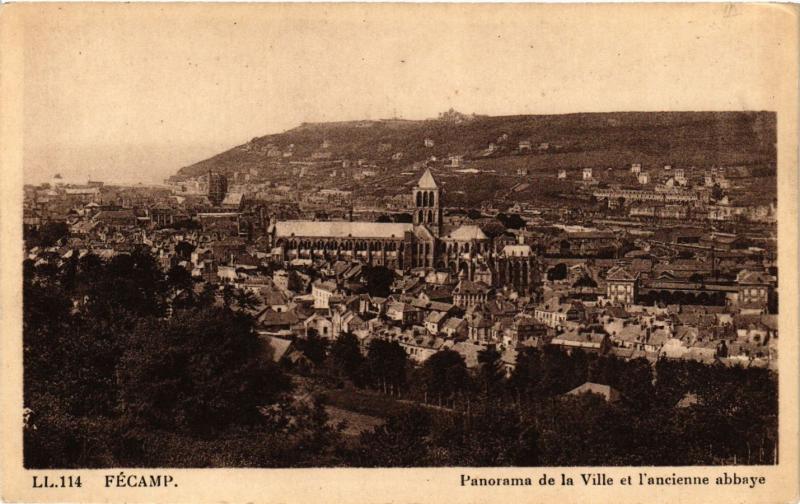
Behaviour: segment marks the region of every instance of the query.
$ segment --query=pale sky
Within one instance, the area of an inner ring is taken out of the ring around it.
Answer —
[[[26,5],[24,129],[26,182],[46,181],[58,171],[68,179],[158,183],[182,167],[262,135],[283,131],[302,122],[392,117],[430,118],[451,107],[464,113],[507,114],[635,110],[775,110],[767,82],[779,75],[769,62],[770,52],[781,43],[778,31],[766,36],[758,27],[770,22],[779,6],[713,5],[709,6],[519,5],[326,5],[296,6],[210,5]]]

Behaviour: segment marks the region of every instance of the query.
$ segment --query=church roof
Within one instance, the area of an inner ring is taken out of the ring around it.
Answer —
[[[418,181],[417,186],[422,189],[437,189],[438,186],[430,170],[431,169],[427,169],[422,176]]]
[[[388,223],[366,222],[331,221],[290,220],[292,221],[280,221],[276,223],[276,236],[281,237],[295,236],[300,237],[349,238],[403,238],[405,233],[413,230],[413,225],[409,223]]]
[[[486,240],[488,239],[478,225],[462,225],[450,232],[445,238],[459,241],[482,240]]]

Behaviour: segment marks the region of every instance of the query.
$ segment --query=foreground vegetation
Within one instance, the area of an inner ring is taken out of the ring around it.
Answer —
[[[136,251],[104,261],[92,255],[71,258],[62,268],[24,264],[25,466],[30,468],[255,466],[262,467],[362,466],[622,465],[754,464],[775,463],[777,455],[777,376],[768,370],[717,367],[684,362],[660,361],[654,367],[644,360],[625,361],[576,352],[570,355],[549,349],[521,351],[515,371],[507,378],[495,350],[481,352],[477,370],[468,370],[458,353],[442,350],[421,367],[412,366],[398,344],[377,340],[363,357],[354,336],[345,334],[330,345],[314,335],[296,345],[314,366],[294,370],[276,364],[255,333],[252,318],[239,309],[251,303],[242,293],[198,289],[183,269],[162,274],[148,252]],[[352,438],[330,420],[323,406],[326,399],[338,408],[383,418],[385,422]],[[599,396],[563,396],[586,380],[611,385],[621,392],[623,400],[608,404]],[[302,371],[306,376],[300,383],[314,394],[306,394],[292,378]]]

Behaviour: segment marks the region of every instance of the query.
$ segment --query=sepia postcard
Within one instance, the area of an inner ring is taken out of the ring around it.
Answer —
[[[0,497],[5,502],[126,503],[489,503],[493,502],[634,503],[798,503],[798,477],[798,8],[781,4],[363,4],[29,3],[0,6],[0,447]]]

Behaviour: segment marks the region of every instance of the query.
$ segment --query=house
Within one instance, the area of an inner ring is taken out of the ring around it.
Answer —
[[[486,284],[482,282],[475,282],[467,280],[461,280],[453,291],[453,301],[455,305],[461,308],[465,308],[486,302],[488,298],[490,287]]]
[[[280,362],[287,353],[291,345],[292,341],[291,339],[259,334],[259,338],[263,344],[265,349],[269,354],[274,362]]]
[[[713,342],[698,342],[693,346],[689,347],[688,351],[681,357],[685,360],[691,360],[707,364],[713,364],[717,359],[717,352],[718,354],[717,344]]]
[[[451,317],[445,321],[440,330],[442,334],[451,339],[459,339],[467,335],[467,323],[463,318]]]
[[[391,302],[386,309],[386,317],[391,320],[405,326],[418,322],[418,310],[410,304],[402,302]]]
[[[463,162],[463,156],[461,155],[453,155],[448,157],[449,165],[447,165],[448,167],[453,168],[458,168],[462,166]]]
[[[343,333],[355,333],[367,329],[367,324],[359,315],[352,311],[344,308],[343,305],[334,310],[331,317],[333,338],[337,338]]]
[[[234,209],[238,209],[241,207],[244,194],[232,192],[227,194],[221,203],[222,208]]]
[[[257,326],[260,332],[270,335],[288,335],[292,333],[292,328],[299,322],[299,318],[294,311],[276,311],[269,308],[264,308],[260,313],[256,315]]]
[[[582,180],[587,181],[591,180],[593,179],[593,175],[592,168],[584,168],[582,171]]]
[[[312,286],[312,295],[314,302],[314,309],[328,309],[330,306],[330,302],[332,298],[338,291],[335,283],[329,281],[327,282],[315,282]]]
[[[491,318],[488,313],[486,313],[481,310],[475,310],[466,314],[465,319],[467,326],[467,336],[471,341],[484,343],[489,341],[492,324]]]
[[[548,327],[553,328],[561,327],[565,321],[577,321],[583,318],[584,312],[581,305],[577,303],[563,303],[556,297],[552,297],[534,309],[534,319]]]
[[[120,210],[102,210],[95,214],[93,218],[94,221],[108,226],[111,228],[117,228],[137,225],[137,220],[133,210],[127,209],[122,209]]]
[[[569,391],[563,395],[578,396],[586,394],[594,394],[602,396],[605,401],[610,403],[619,401],[621,398],[620,392],[608,385],[601,384],[590,382],[585,382],[585,383]]]
[[[479,363],[478,358],[478,353],[486,348],[486,346],[468,340],[455,343],[450,347],[452,350],[460,354],[464,359],[467,368],[470,369],[478,367]]]
[[[439,333],[443,326],[447,316],[445,312],[431,311],[425,319],[425,327],[428,333],[435,335]]]
[[[768,294],[771,281],[769,277],[765,273],[754,271],[742,270],[737,276],[736,281],[738,285],[737,294],[737,302],[740,307],[752,307],[766,309],[768,302]]]
[[[424,336],[417,336],[401,337],[398,341],[399,345],[404,349],[411,360],[418,364],[421,364],[434,354],[443,348],[445,340],[432,335],[426,335]]]
[[[618,266],[612,268],[608,271],[606,276],[607,294],[607,299],[611,302],[618,302],[624,305],[635,304],[638,293],[638,274],[633,274],[623,267]]]
[[[303,321],[304,333],[307,337],[312,329],[321,337],[327,339],[334,339],[333,323],[330,318],[317,313],[315,313]]]
[[[582,328],[572,328],[558,335],[551,340],[550,344],[568,351],[572,349],[579,348],[585,351],[604,354],[611,348],[611,344],[608,334],[604,332],[597,332]]]
[[[508,326],[504,328],[502,337],[505,345],[513,347],[521,343],[533,342],[538,343],[542,341],[546,335],[547,331],[546,326],[536,321],[532,318],[528,316],[516,316]]]

